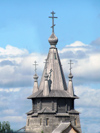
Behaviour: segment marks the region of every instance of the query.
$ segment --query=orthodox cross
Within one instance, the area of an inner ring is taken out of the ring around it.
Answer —
[[[69,61],[71,62],[67,64],[70,64],[70,70],[69,68],[70,71],[70,75],[71,73],[71,69],[72,69],[71,65],[72,63],[73,65],[72,60]]]
[[[51,73],[53,70],[51,68],[49,74],[50,74],[49,79],[51,79]]]
[[[45,62],[45,67],[46,73],[47,75],[47,64],[48,62],[46,58],[45,60],[44,64]]]
[[[35,65],[35,73],[36,75],[36,70],[37,70],[36,66],[38,65],[36,61],[35,61],[33,65]]]
[[[52,16],[48,18],[52,18],[52,24],[51,29],[52,27],[52,33],[54,33],[54,26],[55,26],[54,22],[54,18],[58,18],[59,17],[54,17],[55,12],[53,11],[51,12]]]

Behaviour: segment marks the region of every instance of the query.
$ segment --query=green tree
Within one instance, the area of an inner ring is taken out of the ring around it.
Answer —
[[[1,121],[0,124],[0,133],[9,133],[13,132],[10,128],[10,123],[7,121],[3,121],[1,125]]]
[[[0,123],[0,133],[1,131],[1,121]]]

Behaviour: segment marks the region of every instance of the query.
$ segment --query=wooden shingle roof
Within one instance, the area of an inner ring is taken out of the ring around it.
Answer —
[[[72,96],[65,90],[51,90],[48,96],[46,97],[56,97],[67,98],[71,98],[78,99],[78,97],[76,95]],[[27,99],[38,98],[42,98],[46,96],[43,96],[43,90],[39,90],[38,92],[34,93],[27,98]]]

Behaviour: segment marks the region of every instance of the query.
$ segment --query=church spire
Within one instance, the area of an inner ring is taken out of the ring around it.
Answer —
[[[74,95],[73,84],[72,80],[73,76],[71,72],[72,66],[71,68],[71,64],[73,64],[71,60],[70,59],[70,63],[67,64],[70,64],[70,70],[69,68],[70,71],[69,76],[67,77],[69,77],[68,90],[69,93],[72,97]]]
[[[45,73],[44,77],[45,79],[43,92],[43,96],[48,96],[49,94],[49,87],[48,80],[47,67],[47,62],[48,64],[47,60],[47,58],[44,63],[45,63]]]
[[[52,48],[54,48],[56,45],[58,41],[58,39],[54,33],[54,26],[55,26],[54,22],[54,18],[58,18],[56,17],[54,17],[55,12],[53,11],[50,13],[53,15],[48,18],[52,18],[52,24],[51,29],[52,27],[52,33],[48,40]]]
[[[55,14],[52,10],[51,15],[52,13],[52,17],[49,18],[52,18],[52,33],[48,40],[51,46],[49,50],[48,57],[47,55],[47,60],[48,64],[46,65],[49,66],[44,69],[40,84],[39,89],[39,90],[43,90],[44,93],[45,91],[44,92],[45,88],[44,90],[44,84],[48,84],[47,86],[49,87],[48,92],[49,93],[53,90],[67,90],[67,86],[65,78],[61,64],[57,48],[56,49],[56,45],[58,41],[58,39],[54,33],[54,26],[55,26],[54,22],[54,18],[58,18],[53,16],[55,15],[53,14]],[[49,80],[47,74],[44,73],[47,71],[49,75]],[[48,78],[48,83],[47,81]],[[49,73],[50,71],[50,75]]]
[[[33,76],[34,80],[33,94],[34,93],[38,91],[38,77],[36,71],[37,70],[36,66],[38,65],[36,61],[35,61],[33,65],[35,65],[35,75]]]

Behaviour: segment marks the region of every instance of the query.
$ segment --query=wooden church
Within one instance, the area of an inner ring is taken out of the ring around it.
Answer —
[[[32,110],[27,113],[27,120],[25,130],[25,132],[40,133],[81,133],[81,127],[80,123],[79,112],[75,110],[74,105],[74,100],[79,98],[74,94],[74,93],[72,80],[73,76],[71,72],[71,68],[70,66],[69,81],[68,85],[67,87],[66,81],[62,67],[59,56],[58,51],[56,47],[58,40],[58,39],[54,33],[54,18],[58,18],[53,16],[55,14],[52,10],[51,14],[53,15],[49,18],[52,18],[52,33],[48,40],[50,44],[49,52],[47,58],[45,62],[45,66],[43,72],[40,84],[38,87],[38,77],[36,73],[35,72],[34,78],[34,82],[33,93],[27,98],[32,100]],[[36,66],[36,61],[35,64]],[[71,61],[70,64],[71,66]]]

